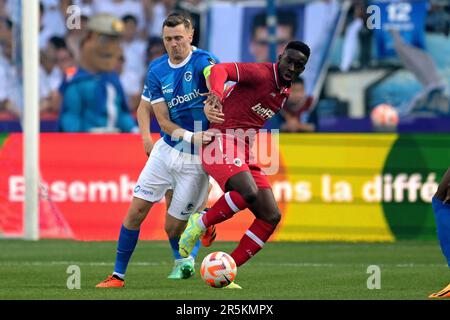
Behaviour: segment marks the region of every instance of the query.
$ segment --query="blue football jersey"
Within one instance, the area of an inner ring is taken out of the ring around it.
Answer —
[[[203,131],[208,129],[208,121],[203,111],[204,105],[203,103],[206,98],[199,94],[208,92],[205,79],[203,72],[205,68],[218,62],[217,58],[209,52],[195,48],[190,55],[180,64],[174,65],[170,62],[167,54],[153,61],[149,67],[142,96],[143,100],[156,104],[163,101],[167,104],[171,121],[175,123],[184,129],[194,132]],[[193,149],[182,144],[182,139],[174,141],[169,134],[161,131],[161,135],[166,143],[183,151],[193,153]]]

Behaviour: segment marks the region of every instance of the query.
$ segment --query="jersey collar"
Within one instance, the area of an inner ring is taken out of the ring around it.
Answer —
[[[274,63],[273,65],[273,69],[275,81],[278,89],[280,89],[279,79],[278,78],[278,71],[277,73],[278,67],[278,63]]]
[[[278,63],[274,63],[273,65],[273,69],[275,81],[278,89],[280,90],[280,94],[287,95],[289,95],[291,91],[291,87],[280,86],[280,82],[278,76]]]
[[[168,63],[171,68],[180,68],[184,66],[188,63],[192,56],[193,50],[194,52],[197,48],[193,46],[192,45],[192,49],[188,56],[187,56],[185,60],[178,64],[175,64],[171,63],[170,58],[168,58]]]

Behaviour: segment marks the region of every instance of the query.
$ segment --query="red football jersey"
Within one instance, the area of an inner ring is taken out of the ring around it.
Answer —
[[[227,129],[254,129],[258,130],[264,125],[265,121],[274,116],[284,105],[290,93],[290,87],[283,87],[279,81],[277,70],[278,65],[270,63],[224,63],[213,66],[210,78],[211,90],[220,96],[223,96],[223,89],[225,81],[236,81],[236,85],[226,92],[222,100],[224,117],[225,121],[221,124],[211,124],[210,128],[218,129],[224,132]]]

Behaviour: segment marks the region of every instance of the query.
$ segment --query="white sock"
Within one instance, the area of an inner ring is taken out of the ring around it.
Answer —
[[[125,277],[125,275],[124,274],[116,273],[118,272],[113,272],[113,275],[115,275],[122,279],[123,281]]]

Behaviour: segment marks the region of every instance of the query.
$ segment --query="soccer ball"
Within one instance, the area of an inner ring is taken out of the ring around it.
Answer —
[[[216,288],[221,288],[228,285],[233,282],[235,278],[237,273],[237,269],[236,264],[233,258],[228,254],[224,252],[219,251],[211,253],[204,258],[202,262],[200,271],[202,279],[210,286]]]
[[[385,127],[389,128],[396,127],[399,122],[399,118],[397,110],[392,106],[388,104],[379,104],[372,110],[371,114],[371,118],[372,124],[376,127],[381,127],[381,128]]]

